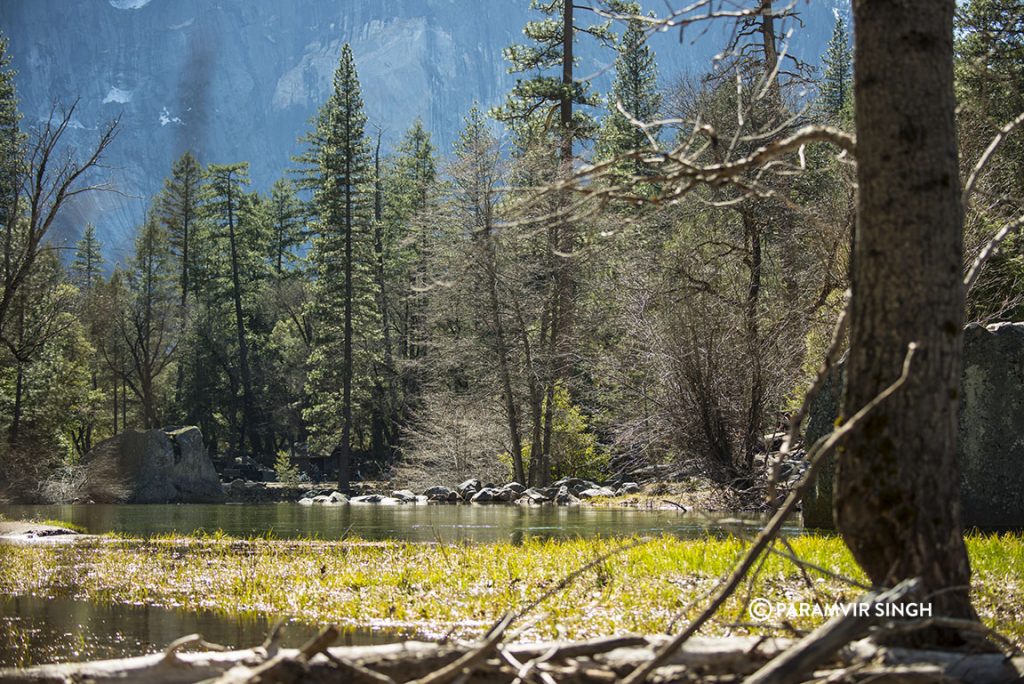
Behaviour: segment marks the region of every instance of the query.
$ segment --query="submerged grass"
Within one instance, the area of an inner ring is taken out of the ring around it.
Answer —
[[[215,533],[199,537],[164,536],[143,540],[109,537],[66,546],[0,546],[0,592],[69,595],[92,600],[215,610],[227,614],[290,615],[310,622],[413,629],[427,635],[479,633],[508,609],[519,609],[551,589],[569,572],[634,539],[528,540],[520,544],[423,544],[400,542],[238,539]],[[625,632],[658,633],[696,613],[704,597],[739,558],[747,543],[733,536],[683,540],[658,537],[602,561],[569,586],[541,603],[526,620],[535,621],[523,637],[583,638]],[[1024,537],[1019,535],[969,536],[968,545],[975,574],[975,602],[984,621],[1024,645]],[[746,596],[763,597],[773,602],[852,600],[860,590],[809,569],[810,586],[792,561],[773,555],[765,561],[756,579],[736,596],[705,631],[714,634],[764,631],[765,624],[753,625],[742,607]],[[865,581],[839,537],[807,535],[789,540],[798,556],[830,572]],[[798,629],[812,628],[823,620],[809,616],[789,620]]]

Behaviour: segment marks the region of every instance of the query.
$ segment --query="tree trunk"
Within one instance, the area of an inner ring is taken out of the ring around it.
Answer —
[[[742,447],[740,468],[742,476],[748,475],[753,466],[753,458],[761,434],[763,418],[762,413],[764,398],[761,343],[759,322],[760,300],[762,273],[762,236],[760,224],[752,214],[751,208],[747,207],[743,212],[743,222],[749,249],[749,278],[746,299],[745,323],[750,367],[748,406],[745,435]]]
[[[344,270],[344,311],[342,389],[342,436],[337,455],[338,463],[338,478],[339,492],[348,493],[350,485],[352,410],[353,352],[352,343],[353,325],[353,215],[352,172],[350,154],[346,159],[344,249],[345,253]],[[352,149],[350,141],[346,141],[346,149]]]
[[[22,409],[24,382],[24,364],[20,361],[16,361],[16,378],[14,402],[12,412],[12,417],[8,435],[8,445],[11,447],[15,446],[19,438],[20,424]]]
[[[487,263],[488,291],[492,332],[495,337],[496,355],[498,359],[504,400],[506,409],[515,480],[520,483],[526,482],[518,411],[514,394],[508,356],[509,352],[504,329],[502,322],[498,292],[497,261],[493,239],[488,225],[487,242]]]
[[[243,393],[243,432],[248,435],[253,456],[256,456],[261,448],[260,432],[255,415],[253,403],[253,392],[248,355],[248,346],[245,334],[245,323],[241,297],[242,297],[234,216],[234,198],[231,191],[231,179],[229,174],[226,185],[227,193],[228,228],[231,264],[231,271],[236,330],[239,349],[239,362]]]
[[[381,173],[381,152],[382,132],[378,131],[376,142],[374,161],[375,174],[374,193],[374,247],[375,255],[377,299],[381,320],[381,327],[384,367],[382,373],[377,374],[377,389],[380,399],[378,403],[383,430],[382,436],[389,451],[396,446],[395,427],[400,418],[396,415],[398,405],[397,388],[394,373],[394,355],[392,345],[390,316],[387,294],[387,258],[384,239],[383,212],[383,192]]]
[[[851,340],[843,412],[847,417],[866,404],[899,376],[909,342],[920,344],[907,382],[866,419],[838,457],[836,483],[836,520],[845,541],[874,584],[891,585],[905,578],[921,576],[936,615],[975,618],[969,597],[970,569],[961,530],[957,454],[957,413],[964,304],[962,277],[962,224],[954,115],[952,24],[955,0],[911,3],[876,0],[855,0],[856,80],[855,85],[859,198],[852,280]]]

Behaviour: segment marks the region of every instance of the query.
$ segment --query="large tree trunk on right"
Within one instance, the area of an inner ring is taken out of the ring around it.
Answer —
[[[908,381],[866,419],[838,455],[836,519],[845,541],[874,584],[892,585],[905,578],[921,576],[936,615],[975,618],[969,596],[970,570],[961,530],[957,454],[957,412],[964,305],[962,279],[962,224],[954,115],[952,24],[955,0],[924,2],[855,0],[857,146],[859,195],[852,277],[851,337],[843,415],[850,416],[898,378],[910,342],[919,343]]]

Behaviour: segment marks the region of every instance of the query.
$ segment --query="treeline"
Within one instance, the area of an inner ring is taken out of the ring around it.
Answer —
[[[544,15],[524,29],[529,42],[506,51],[518,84],[495,111],[470,110],[453,151],[442,156],[418,121],[387,156],[379,132],[367,124],[353,52],[345,45],[332,85],[293,168],[265,194],[250,191],[246,163],[203,166],[192,151],[177,160],[138,233],[132,260],[110,270],[93,227],[88,226],[67,264],[46,244],[30,189],[42,137],[31,143],[20,133],[13,82],[5,52],[0,88],[5,245],[0,394],[6,479],[41,480],[75,462],[97,442],[128,428],[198,424],[214,454],[248,455],[267,465],[301,455],[321,457],[342,483],[397,468],[408,483],[490,475],[535,484],[570,475],[598,478],[626,469],[666,463],[727,482],[748,484],[822,355],[844,298],[854,216],[854,171],[849,161],[821,143],[792,154],[790,174],[758,173],[673,194],[650,160],[663,147],[691,144],[705,161],[741,158],[810,122],[853,131],[851,37],[839,19],[820,71],[785,55],[772,13],[743,17],[723,60],[707,76],[660,86],[643,21],[625,21],[620,36],[601,18],[557,0],[535,7]],[[965,149],[1021,106],[1020,32],[988,35],[987,14],[1012,11],[997,0],[974,0],[963,10],[960,83]],[[1024,263],[1012,241],[978,284],[971,301],[977,320],[1018,316]],[[604,101],[576,79],[573,41],[592,40],[615,52],[615,83]],[[1019,146],[980,181],[985,190],[1004,198],[1021,183]],[[969,245],[981,245],[1015,207],[991,204],[971,211]],[[582,193],[560,186],[584,156],[603,169]],[[40,207],[61,205],[42,188]],[[992,97],[993,72],[1004,94]]]

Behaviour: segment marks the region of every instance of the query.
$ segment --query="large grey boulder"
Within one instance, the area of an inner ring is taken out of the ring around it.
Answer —
[[[1024,412],[1024,323],[1000,323],[988,326],[970,325],[965,329],[959,417],[959,461],[961,486],[962,520],[965,526],[986,529],[1000,529],[1024,527]],[[809,445],[830,430],[837,416],[844,378],[840,367],[826,382],[817,399],[812,402],[805,442]],[[835,465],[828,461],[820,471],[812,490],[804,502],[804,524],[811,527],[834,528],[832,512],[832,486]]]
[[[457,492],[445,486],[433,486],[424,490],[422,494],[428,501],[435,502],[454,502],[458,500],[459,496]]]
[[[214,466],[206,451],[200,430],[192,425],[187,427],[126,431],[100,443],[83,458],[83,464],[86,468],[86,490],[89,497],[96,502],[141,503],[207,503],[224,501],[225,494]]]
[[[461,498],[466,501],[470,501],[475,494],[483,488],[483,485],[481,481],[477,479],[470,479],[463,482],[456,487],[456,489]]]
[[[580,501],[576,496],[572,494],[568,486],[563,485],[559,489],[558,493],[553,498],[555,504],[563,506],[566,505],[576,505],[580,503]]]
[[[551,502],[552,498],[536,488],[530,488],[525,490],[519,498],[515,500],[515,503],[519,505],[537,505]]]
[[[579,499],[589,499],[601,497],[611,497],[615,496],[615,492],[609,488],[603,487],[596,487],[583,490],[577,494]]]
[[[490,503],[500,501],[499,494],[499,490],[493,488],[485,487],[471,496],[471,503]]]

